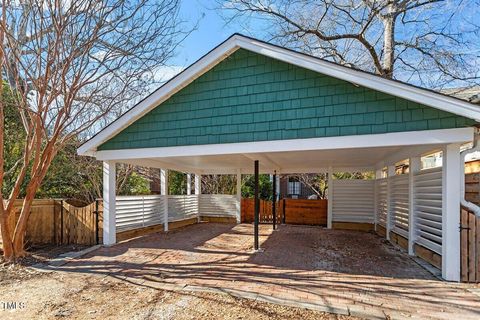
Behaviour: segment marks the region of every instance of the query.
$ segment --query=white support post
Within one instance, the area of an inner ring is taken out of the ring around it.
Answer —
[[[386,239],[390,241],[390,232],[392,228],[392,196],[391,198],[392,190],[392,186],[391,179],[395,174],[395,166],[390,164],[387,168],[387,207],[386,228]]]
[[[236,215],[237,223],[241,223],[241,187],[242,183],[241,178],[241,171],[239,170],[237,170],[236,177],[236,196],[237,200],[236,209]]]
[[[459,230],[460,222],[460,169],[460,144],[449,144],[443,150],[443,166],[442,174],[443,178],[442,185],[442,272],[442,278],[449,281],[460,281],[460,234]]]
[[[189,173],[187,173],[187,191],[186,189],[187,195],[191,195],[191,174]]]
[[[277,178],[276,185],[277,202],[277,204],[280,199],[280,174],[281,173],[277,172],[276,180]]]
[[[201,216],[201,211],[200,213],[201,207],[200,203],[201,199],[201,175],[195,174],[194,187],[195,191],[195,195],[197,195],[197,222],[200,222]]]
[[[415,174],[421,170],[421,157],[410,157],[409,160],[409,208],[408,213],[409,211],[408,232],[408,255],[414,255],[414,245],[417,238],[417,225],[416,227],[417,222],[415,208],[416,208],[415,203],[415,187],[414,180]]]
[[[327,179],[328,186],[328,190],[327,209],[327,228],[331,230],[333,223],[333,195],[333,168],[329,166],[328,175],[328,181]]]
[[[378,203],[379,199],[378,198],[378,194],[377,181],[375,181],[374,190],[374,230],[377,231],[378,219],[377,220],[378,212]],[[382,177],[382,169],[377,169],[375,172],[375,180],[381,179]]]
[[[103,244],[107,246],[112,245],[116,243],[116,163],[112,161],[104,161],[103,164]]]
[[[169,230],[168,213],[168,170],[162,169],[161,170],[160,177],[161,193],[164,197],[164,215],[163,219],[164,227],[164,231],[168,231]]]

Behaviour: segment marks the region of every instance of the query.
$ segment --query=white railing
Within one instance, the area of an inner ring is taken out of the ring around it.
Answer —
[[[117,231],[123,231],[159,224],[163,223],[164,209],[164,203],[165,201],[164,196],[158,195],[148,195],[144,196],[116,196],[116,227]]]
[[[422,170],[415,174],[414,180],[415,196],[414,202],[415,206],[415,214],[416,218],[415,233],[417,236],[415,242],[439,254],[442,254],[442,167]]]
[[[376,193],[377,209],[376,216],[377,224],[382,225],[380,226],[386,227],[387,215],[388,205],[387,201],[388,197],[388,180],[385,178],[381,178],[376,180]]]
[[[198,216],[198,211],[199,207],[198,200],[198,195],[168,195],[168,218],[169,222],[187,219],[193,218]]]
[[[333,199],[332,216],[334,222],[347,222],[370,223],[374,223],[374,201],[375,193],[374,188],[375,184],[375,180],[354,180],[337,180],[333,179]]]
[[[396,175],[389,178],[391,196],[390,194],[391,226],[392,231],[408,239],[409,221],[409,178],[408,174],[403,174],[401,175]]]
[[[201,216],[224,217],[236,217],[238,204],[237,200],[236,195],[210,194],[201,194],[199,200],[199,211]]]

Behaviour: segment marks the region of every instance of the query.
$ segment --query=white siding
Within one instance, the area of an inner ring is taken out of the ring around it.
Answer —
[[[374,222],[374,192],[375,180],[333,180],[333,204],[332,213],[334,222],[349,222],[372,223]]]

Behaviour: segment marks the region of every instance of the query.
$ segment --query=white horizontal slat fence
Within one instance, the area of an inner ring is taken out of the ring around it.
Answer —
[[[396,233],[408,239],[409,221],[409,178],[408,174],[404,174],[400,175],[396,175],[389,178],[391,196],[390,194],[391,223],[391,229]]]
[[[123,231],[135,229],[162,223],[165,207],[165,200],[164,196],[158,195],[148,195],[144,196],[116,196],[116,227],[117,231]]]
[[[374,223],[374,216],[375,180],[362,180],[358,179],[346,180],[337,180],[333,179],[333,198],[332,217],[334,222],[345,222],[368,223]]]
[[[425,247],[439,254],[442,254],[442,171],[442,167],[422,170],[415,174],[414,180],[415,196],[414,200],[416,220],[415,232],[417,236],[416,243]]]
[[[203,194],[199,196],[199,213],[201,216],[222,217],[236,217],[237,213],[237,205],[238,201],[235,195],[213,194]]]
[[[376,185],[376,190],[377,212],[375,213],[377,218],[377,223],[382,226],[386,228],[387,213],[388,207],[387,203],[388,199],[388,182],[387,178],[380,178],[375,181]]]
[[[198,216],[198,195],[168,195],[168,218],[169,222],[187,219],[193,218]]]

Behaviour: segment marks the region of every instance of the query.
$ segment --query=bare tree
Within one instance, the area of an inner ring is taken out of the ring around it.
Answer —
[[[257,27],[257,32],[267,32],[266,37],[283,45],[334,61],[341,64],[368,71],[389,78],[393,78],[411,82],[431,88],[440,88],[446,85],[469,86],[479,83],[480,78],[478,37],[479,27],[475,22],[478,17],[479,0],[218,0],[227,19],[248,23],[252,22],[250,29]]]
[[[23,152],[14,170],[4,167],[4,126],[3,101],[0,101],[0,195],[3,201],[0,207],[0,221],[4,256],[7,261],[24,255],[24,236],[33,199],[55,155],[67,142],[91,129],[95,130],[97,121],[142,95],[151,83],[154,69],[164,65],[186,33],[179,18],[179,0],[158,0],[110,1],[80,0],[76,1],[22,0],[13,1],[3,0],[1,7],[0,36],[0,65],[1,69],[0,94],[9,89],[15,98],[16,108],[21,117],[25,135],[21,137]],[[25,194],[19,220],[15,223],[13,205],[23,187]],[[6,194],[3,188],[3,178],[7,172],[16,176],[14,186]]]

